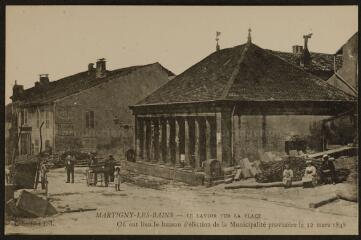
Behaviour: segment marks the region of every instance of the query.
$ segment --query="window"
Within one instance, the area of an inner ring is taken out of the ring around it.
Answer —
[[[46,111],[45,114],[45,124],[46,128],[49,128],[50,123],[49,116],[49,111]]]
[[[28,122],[28,114],[26,110],[27,109],[22,109],[20,113],[21,121],[21,125],[26,125]]]
[[[94,117],[95,119],[94,115],[94,111],[87,111],[85,115],[86,128],[88,128],[89,130],[89,128],[93,129],[95,124],[94,124],[95,122]]]

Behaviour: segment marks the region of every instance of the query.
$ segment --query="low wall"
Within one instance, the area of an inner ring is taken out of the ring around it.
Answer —
[[[157,177],[163,178],[171,180],[183,182],[187,184],[195,186],[198,185],[203,185],[205,173],[201,172],[195,172],[188,170],[180,169],[169,166],[154,164],[146,162],[134,162],[122,161],[122,167],[126,170],[152,176]]]

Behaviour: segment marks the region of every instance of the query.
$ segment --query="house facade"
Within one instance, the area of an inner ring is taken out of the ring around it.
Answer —
[[[217,159],[225,166],[234,166],[240,158],[257,156],[258,151],[284,150],[285,142],[290,133],[295,132],[307,134],[310,130],[312,123],[348,110],[353,110],[356,106],[356,98],[330,85],[323,79],[307,71],[311,68],[310,62],[302,62],[303,68],[295,65],[268,50],[263,49],[252,43],[250,37],[247,43],[232,48],[224,49],[215,52],[191,67],[141,101],[131,107],[135,116],[137,161],[141,163],[181,167],[186,171],[189,169],[200,170],[206,161],[210,159]]]
[[[123,155],[125,151],[133,147],[133,133],[134,127],[131,113],[127,106],[135,103],[168,81],[174,74],[158,63],[141,66],[136,66],[109,71],[106,67],[104,58],[96,61],[96,67],[89,63],[88,70],[56,81],[50,82],[47,75],[40,75],[40,81],[35,83],[34,87],[24,90],[22,85],[14,84],[12,98],[13,112],[17,117],[17,130],[20,134],[19,145],[19,154],[38,154],[40,149],[55,152],[62,152],[72,150],[87,152],[114,150],[116,154]]]

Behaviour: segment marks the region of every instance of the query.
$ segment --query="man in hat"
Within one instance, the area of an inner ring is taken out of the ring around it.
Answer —
[[[109,183],[109,179],[111,182],[114,181],[114,174],[113,176],[114,170],[114,159],[112,155],[109,155],[109,158],[105,159],[104,166],[105,171],[104,174],[105,182],[105,186],[107,187]]]
[[[46,161],[44,160],[42,160],[40,168],[41,183],[42,189],[46,189],[47,181],[47,175],[48,169],[46,165]]]
[[[66,183],[70,183],[70,176],[71,174],[72,183],[74,183],[74,160],[72,156],[70,155],[69,154],[66,158],[65,167],[66,167],[67,175],[67,179]]]
[[[321,167],[321,180],[323,184],[328,184],[332,182],[334,184],[336,183],[336,179],[335,168],[333,161],[331,161],[328,155],[324,155],[323,157],[323,161]]]
[[[317,181],[317,173],[316,169],[312,164],[312,162],[309,158],[306,162],[305,174],[304,175],[302,179],[303,185],[305,187],[313,187],[316,185]]]

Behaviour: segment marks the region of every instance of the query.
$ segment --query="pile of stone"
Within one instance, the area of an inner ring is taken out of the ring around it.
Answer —
[[[6,201],[6,212],[7,216],[19,217],[30,218],[42,217],[51,216],[57,213],[57,211],[52,204],[45,199],[35,194],[25,190],[21,190],[18,198],[14,198],[12,197]]]
[[[163,188],[164,185],[169,183],[169,181],[165,179],[141,174],[138,173],[125,170],[121,170],[121,177],[122,182],[127,182],[142,187],[155,189],[159,190]]]

